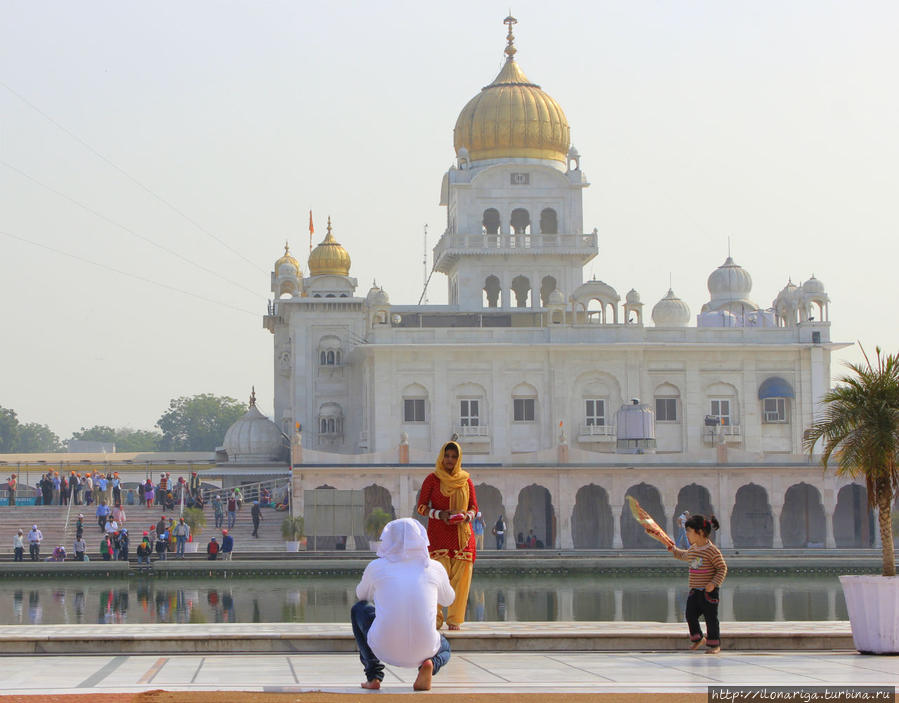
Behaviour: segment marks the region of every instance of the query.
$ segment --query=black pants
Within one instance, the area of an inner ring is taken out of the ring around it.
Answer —
[[[32,561],[38,561],[40,556],[40,547],[39,543],[31,542],[29,546],[30,557]]]
[[[258,537],[258,532],[260,521],[259,519],[255,518],[253,518],[253,522],[254,528],[253,533],[252,533],[254,537]]]
[[[14,547],[14,561],[20,562],[23,561],[23,557],[24,549],[23,547]]]
[[[718,615],[719,589],[715,588],[712,592],[707,592],[701,589],[691,589],[686,605],[685,616],[689,629],[691,642],[699,642],[703,636],[699,621],[700,616],[704,617],[706,624],[706,647],[720,647],[720,635]]]

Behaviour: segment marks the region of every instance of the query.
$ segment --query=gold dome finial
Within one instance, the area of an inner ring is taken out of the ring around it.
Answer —
[[[507,38],[507,45],[504,51],[507,57],[506,61],[512,61],[517,50],[514,45],[513,25],[517,24],[517,19],[511,16],[511,12],[502,22],[508,26]]]
[[[333,236],[331,220],[329,215],[326,235],[322,242],[314,249],[310,255],[308,263],[310,276],[326,275],[327,274],[343,276],[348,276],[351,263],[351,259],[346,249],[337,242]]]
[[[256,403],[255,387],[251,385],[251,392],[249,406],[251,407],[255,407]]]

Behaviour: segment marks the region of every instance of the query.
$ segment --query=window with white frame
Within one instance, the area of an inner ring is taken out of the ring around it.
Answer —
[[[731,399],[710,399],[710,417],[715,419],[715,424],[720,425],[728,426],[732,424],[731,403]]]
[[[674,423],[679,422],[678,413],[678,398],[674,397],[656,397],[656,422]]]
[[[480,425],[480,399],[460,399],[460,407],[459,424],[463,427],[474,427]]]
[[[403,423],[425,423],[426,419],[425,415],[426,409],[426,403],[425,398],[404,398],[403,403]]]
[[[518,422],[524,422],[531,423],[535,422],[536,398],[513,398],[513,421]]]
[[[319,354],[320,366],[341,366],[341,342],[339,338],[333,335],[329,335],[322,338],[319,344]]]
[[[344,420],[342,408],[338,403],[326,403],[320,408],[319,417],[319,431],[320,435],[328,437],[335,437],[342,436],[344,431]]]
[[[787,399],[782,397],[772,397],[763,399],[763,423],[768,424],[781,424],[788,422],[788,414],[787,416],[788,406]]]
[[[603,426],[606,424],[605,413],[605,399],[590,398],[585,400],[585,426]]]

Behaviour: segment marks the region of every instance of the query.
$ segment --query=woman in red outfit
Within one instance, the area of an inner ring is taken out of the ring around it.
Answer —
[[[476,556],[475,539],[471,523],[478,511],[474,486],[468,474],[461,467],[462,459],[460,446],[454,442],[448,442],[442,448],[435,463],[435,471],[427,476],[421,487],[417,508],[418,514],[429,517],[427,528],[430,558],[444,565],[455,594],[455,600],[447,610],[446,620],[450,630],[459,630],[464,620],[474,561]],[[441,629],[444,619],[443,608],[438,608],[437,629]]]

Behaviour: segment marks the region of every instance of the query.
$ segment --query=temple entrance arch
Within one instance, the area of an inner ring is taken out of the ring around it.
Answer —
[[[526,540],[531,529],[538,539],[538,547],[553,548],[555,544],[556,520],[550,492],[544,486],[533,484],[522,489],[519,494],[518,503],[513,522],[514,526],[512,535],[507,535],[507,539],[517,539],[520,533]]]
[[[833,517],[833,530],[836,547],[841,548],[861,547],[866,548],[874,546],[875,524],[874,511],[867,505],[867,492],[864,486],[856,484],[849,484],[840,489]]]
[[[611,511],[607,492],[601,487],[594,484],[590,484],[581,487],[577,492],[571,520],[574,549],[612,549],[613,527],[613,517]]]
[[[495,486],[484,483],[474,486],[479,510],[485,523],[484,548],[489,549],[495,549],[496,543],[492,530],[498,517],[502,514],[507,525],[506,540],[511,537],[501,493]]]
[[[626,500],[620,518],[620,529],[623,547],[632,549],[636,548],[641,549],[663,548],[660,543],[646,534],[643,528],[634,518],[628,506]],[[639,502],[641,507],[648,512],[659,525],[665,525],[666,521],[660,493],[655,486],[643,482],[632,486],[626,491],[625,496],[632,496]]]
[[[685,509],[692,514],[701,514],[707,518],[714,513],[714,509],[711,503],[710,494],[707,488],[696,483],[692,483],[681,488],[678,494],[677,501],[672,518],[672,525],[673,531],[672,536],[676,538],[680,528],[678,521],[678,517]]]
[[[773,544],[773,519],[772,512],[765,489],[759,485],[750,483],[740,487],[736,493],[734,506],[731,517],[731,534],[734,547],[760,547],[771,548]]]
[[[784,547],[791,548],[824,547],[826,538],[825,514],[819,490],[810,484],[802,482],[792,486],[786,491],[783,508],[780,518],[781,533]]]

